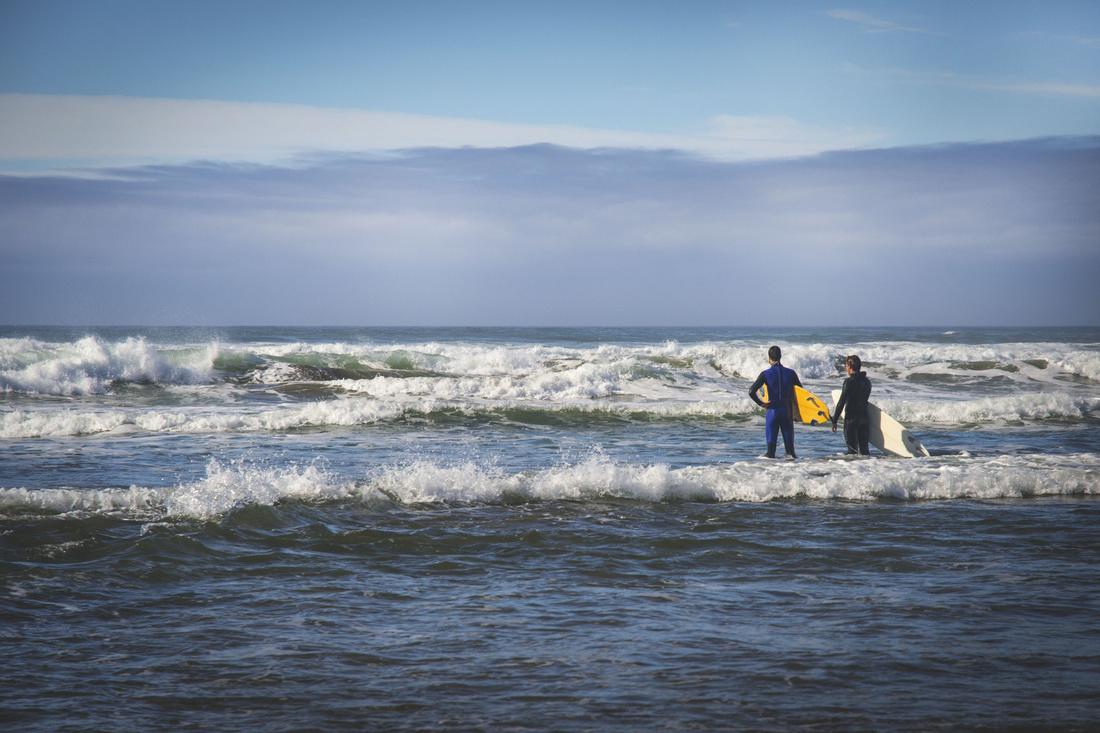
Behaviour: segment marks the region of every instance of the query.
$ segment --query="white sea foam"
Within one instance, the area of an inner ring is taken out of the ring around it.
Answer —
[[[928,459],[828,459],[792,462],[748,461],[739,463],[674,469],[662,464],[641,465],[616,463],[599,454],[575,464],[513,474],[471,463],[443,465],[422,461],[381,469],[359,481],[338,478],[315,466],[276,468],[210,462],[205,478],[173,487],[153,488],[134,487],[93,490],[0,488],[0,514],[8,516],[38,512],[78,515],[103,514],[144,521],[179,519],[211,520],[241,507],[292,501],[312,502],[389,500],[411,505],[442,503],[492,503],[521,500],[559,500],[582,501],[617,499],[652,501],[687,500],[754,503],[797,498],[858,501],[899,500],[995,499],[1100,494],[1100,456],[1091,454],[978,457],[953,456]]]
[[[472,465],[443,466],[422,462],[387,471],[368,485],[406,503],[445,502],[493,502],[512,497],[544,500],[617,498],[659,501],[668,499],[751,502],[796,498],[857,500],[896,499],[1011,498],[1050,495],[1100,494],[1100,458],[1089,453],[1070,456],[1036,456],[984,458],[956,457],[918,460],[844,459],[791,462],[750,461],[724,465],[673,469],[665,465],[617,464],[599,455],[578,464],[519,474],[506,474]]]
[[[207,477],[197,482],[180,485],[162,492],[163,511],[166,517],[180,517],[208,519],[243,506],[254,505],[272,505],[281,501],[327,501],[358,495],[359,491],[352,482],[341,481],[314,465],[282,469],[250,467],[242,463],[226,465],[212,460],[207,469]]]
[[[38,489],[14,488],[0,488],[0,515],[25,514],[29,511],[79,515],[92,514],[121,515],[128,518],[152,517],[161,513],[158,509],[162,494],[161,490],[134,486],[129,488],[91,489],[60,488]]]
[[[604,364],[626,361],[639,362],[680,362],[689,370],[702,370],[712,364],[726,376],[753,379],[766,365],[765,344],[749,342],[707,342],[684,345],[671,341],[657,345],[604,345],[586,348],[535,346],[489,346],[442,343],[422,345],[413,360],[417,367],[436,368],[445,364],[447,373],[473,375],[530,373],[561,362]],[[1075,344],[1015,343],[973,345],[912,342],[870,342],[859,344],[814,343],[789,345],[784,348],[784,363],[808,379],[828,379],[838,377],[843,354],[859,352],[863,359],[903,373],[930,366],[940,366],[954,373],[974,375],[974,369],[967,366],[982,363],[1011,368],[1004,373],[1011,374],[1029,362],[1046,362],[1067,373],[1092,379],[1100,376],[1100,351]],[[394,347],[404,353],[414,354],[413,347]]]
[[[745,341],[645,344],[610,344],[582,347],[535,344],[428,343],[392,345],[337,343],[151,345],[139,337],[113,342],[93,336],[57,344],[29,339],[0,339],[0,391],[78,397],[116,391],[116,382],[154,382],[164,387],[164,401],[185,404],[119,405],[115,394],[110,407],[92,397],[71,401],[14,402],[15,409],[0,408],[0,439],[146,432],[185,433],[289,430],[312,427],[364,425],[445,411],[477,417],[515,411],[666,418],[747,417],[758,410],[744,392],[762,366],[763,345]],[[1052,343],[934,344],[911,342],[873,342],[861,344],[794,344],[785,349],[785,362],[800,372],[806,386],[824,396],[839,383],[838,360],[845,351],[859,351],[870,364],[874,401],[908,425],[996,424],[1040,420],[1077,421],[1094,417],[1100,404],[1100,352],[1089,345]],[[279,359],[299,360],[306,365],[401,370],[401,376],[380,376],[370,379],[328,379],[316,384],[340,398],[272,406],[248,396],[257,386],[238,386],[250,373],[256,382],[278,385],[307,381],[311,371]],[[411,368],[434,372],[436,376],[407,376]]]
[[[208,408],[193,408],[174,410],[141,410],[135,409],[82,411],[69,408],[57,410],[16,410],[0,414],[0,437],[10,438],[54,437],[138,431],[160,433],[208,433],[288,430],[319,426],[348,426],[369,424],[402,416],[410,407],[398,403],[361,399],[344,399],[309,403],[261,411],[219,411]],[[435,408],[429,400],[418,403],[417,409],[429,412]]]
[[[1080,420],[1100,411],[1100,397],[1089,397],[1059,392],[1040,392],[963,400],[953,399],[917,400],[887,399],[875,402],[883,409],[905,424],[959,424],[998,423],[1040,420]]]
[[[1067,374],[1084,377],[1095,382],[1100,382],[1100,352],[1092,351],[1071,351],[1064,353],[1060,353],[1051,363],[1056,367]]]
[[[141,338],[130,338],[117,342],[109,342],[94,336],[87,336],[74,342],[52,343],[25,338],[17,339],[0,339],[0,391],[56,395],[83,395],[105,393],[115,381],[181,384],[209,383],[218,348],[217,344],[181,349],[156,349]]]
[[[253,347],[259,357],[275,359],[311,355],[339,366],[340,358],[353,358],[361,365],[376,369],[401,368],[440,372],[452,377],[507,377],[527,380],[582,368],[609,380],[611,388],[619,388],[646,373],[655,373],[682,384],[715,378],[753,380],[766,365],[764,344],[745,342],[706,342],[683,345],[673,341],[662,344],[633,345],[607,344],[591,347],[574,347],[539,345],[495,345],[451,343],[405,344],[384,348],[346,344],[285,344]],[[1053,382],[1063,377],[1081,377],[1100,382],[1100,351],[1075,344],[1018,343],[976,345],[909,342],[872,342],[860,344],[813,343],[788,345],[784,350],[784,363],[798,372],[803,380],[837,380],[843,376],[840,364],[845,353],[860,352],[876,382],[895,382],[909,389],[909,380],[931,375],[976,380],[997,378],[1019,382]],[[275,384],[302,378],[294,368],[279,364],[255,370],[255,380]]]
[[[315,465],[275,469],[249,466],[243,463],[225,464],[212,460],[207,466],[207,475],[201,480],[172,487],[151,488],[138,486],[92,490],[69,488],[39,489],[11,488],[0,489],[0,514],[42,512],[81,516],[100,514],[145,521],[176,518],[209,519],[247,505],[271,505],[281,501],[321,501],[347,497],[359,491],[352,483],[338,481]]]
[[[645,415],[666,418],[697,417],[714,418],[749,415],[757,408],[746,399],[719,401],[689,401],[664,403],[614,402],[605,401],[546,404],[510,400],[497,402],[483,401],[451,402],[433,397],[383,400],[355,397],[307,403],[260,411],[239,412],[217,411],[207,408],[192,408],[173,410],[81,410],[70,408],[17,410],[0,413],[0,438],[37,438],[142,432],[161,433],[205,433],[279,431],[325,426],[348,427],[434,414],[445,410],[474,417],[498,415],[517,410],[553,413],[574,413],[614,417]]]
[[[58,410],[36,409],[32,410],[17,410],[0,413],[0,438],[28,438],[88,435],[116,431],[127,425],[133,425],[138,416],[137,413],[122,411],[86,411],[70,409]]]
[[[628,398],[589,398],[570,389],[542,394],[539,386],[514,384],[509,380],[486,387],[477,380],[415,379],[380,379],[355,381],[346,387],[364,393],[338,399],[292,404],[264,410],[236,404],[218,407],[192,407],[173,409],[147,409],[131,408],[86,410],[67,406],[18,409],[0,413],[0,438],[28,438],[133,433],[212,433],[282,431],[316,427],[351,427],[448,412],[476,418],[506,415],[517,411],[564,415],[670,419],[693,418],[747,418],[759,409],[740,392],[657,393],[658,389]],[[1057,392],[1042,392],[967,400],[937,399],[906,400],[876,399],[878,405],[908,426],[1000,424],[1041,420],[1080,421],[1100,412],[1100,398]]]
[[[625,384],[624,371],[629,371],[632,365],[619,362],[614,364],[584,364],[564,371],[544,371],[529,375],[514,375],[474,377],[424,377],[402,378],[380,377],[362,380],[335,380],[331,384],[345,390],[383,399],[411,396],[430,396],[440,399],[454,400],[475,398],[493,400],[571,401],[604,398],[621,391]]]
[[[553,382],[561,372],[578,371],[590,387],[605,394],[647,374],[683,384],[712,379],[753,379],[766,365],[765,344],[751,341],[719,341],[685,344],[671,341],[660,344],[606,344],[582,347],[536,344],[495,344],[443,342],[382,345],[331,342],[151,345],[142,337],[113,342],[92,335],[72,342],[56,343],[24,338],[0,340],[0,390],[51,395],[99,394],[110,390],[115,381],[167,384],[205,384],[216,378],[214,363],[221,355],[223,364],[252,366],[255,381],[274,384],[302,380],[301,373],[285,361],[306,358],[308,363],[338,367],[349,361],[370,369],[420,369],[460,378],[505,377]],[[835,380],[841,377],[840,360],[845,353],[858,352],[870,365],[871,377],[883,383],[896,380],[903,384],[914,375],[951,375],[968,379],[999,378],[1018,381],[1052,381],[1062,377],[1078,377],[1100,383],[1100,351],[1093,345],[1050,343],[955,344],[886,341],[882,342],[789,344],[784,350],[784,362],[807,380]]]

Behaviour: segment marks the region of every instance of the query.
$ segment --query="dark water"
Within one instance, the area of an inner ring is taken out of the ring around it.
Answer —
[[[838,357],[856,350],[869,362],[876,400],[918,433],[933,457],[845,459],[840,437],[824,428],[798,428],[799,461],[761,461],[763,419],[744,393],[772,336],[742,330],[8,329],[0,333],[0,717],[11,730],[881,730],[1093,730],[1100,717],[1100,467],[1100,334],[1093,330],[793,330],[782,333],[787,362],[821,395],[839,384]]]

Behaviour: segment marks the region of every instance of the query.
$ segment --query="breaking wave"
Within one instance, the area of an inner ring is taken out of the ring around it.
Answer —
[[[0,391],[32,394],[63,395],[103,394],[122,383],[191,385],[210,382],[218,348],[216,344],[175,348],[153,347],[145,339],[132,337],[118,342],[108,342],[93,335],[72,342],[64,343],[44,342],[28,338],[14,339],[0,339]]]
[[[645,401],[601,399],[557,403],[519,400],[457,399],[395,395],[387,398],[353,397],[291,404],[265,410],[250,408],[185,408],[166,410],[132,408],[87,410],[74,408],[20,409],[0,413],[0,438],[27,438],[139,433],[181,433],[274,432],[326,427],[352,427],[412,419],[525,422],[535,424],[582,424],[603,420],[662,421],[693,419],[745,421],[760,411],[746,398],[732,394],[725,400]],[[1041,393],[960,401],[939,400],[911,401],[884,399],[878,404],[907,425],[968,425],[1050,421],[1077,422],[1092,420],[1100,407],[1100,398]]]
[[[1080,396],[1057,392],[1047,393],[1032,393],[980,398],[969,400],[921,400],[909,401],[886,398],[875,403],[904,423],[916,425],[922,424],[963,425],[986,423],[1005,423],[1039,421],[1080,421],[1089,419],[1100,410],[1100,398]]]
[[[285,502],[394,502],[405,505],[508,503],[539,501],[597,501],[613,499],[647,501],[762,502],[797,499],[862,501],[901,500],[998,499],[1100,494],[1100,457],[1092,454],[979,457],[957,456],[920,460],[862,459],[829,459],[793,462],[756,461],[675,469],[663,464],[643,465],[617,463],[597,454],[580,463],[512,474],[472,463],[445,465],[424,461],[381,468],[362,480],[353,481],[334,476],[316,465],[267,468],[210,461],[205,478],[165,488],[44,489],[0,488],[0,516],[63,515],[78,518],[97,514],[142,521],[182,519],[210,520],[247,506],[269,506]]]
[[[671,405],[638,405],[607,403],[547,405],[512,403],[476,405],[427,400],[399,402],[350,398],[309,403],[259,412],[237,413],[198,411],[99,410],[95,411],[63,410],[17,410],[0,414],[0,438],[54,437],[142,432],[163,433],[204,433],[282,431],[320,427],[350,427],[406,419],[461,418],[475,421],[488,420],[578,422],[605,419],[653,420],[687,418],[743,418],[753,413],[756,407],[746,400],[722,403],[687,403]]]
[[[762,344],[736,341],[683,344],[673,341],[660,344],[608,344],[580,347],[554,345],[441,343],[387,345],[344,343],[226,343],[152,344],[140,336],[114,342],[92,335],[70,342],[49,342],[26,338],[0,338],[0,390],[15,393],[67,396],[105,394],[124,384],[188,385],[228,382],[248,384],[367,381],[381,377],[409,379],[448,378],[486,380],[478,383],[489,390],[499,387],[492,379],[522,381],[534,390],[560,390],[566,398],[571,390],[593,396],[629,390],[636,381],[647,379],[690,388],[716,381],[752,380],[762,368]],[[1074,379],[1100,382],[1100,351],[1081,344],[1035,343],[967,345],[908,342],[876,342],[860,344],[794,344],[785,348],[784,361],[806,380],[835,380],[842,375],[843,354],[858,349],[874,378],[914,382],[943,380],[980,382],[994,380],[1029,383]]]

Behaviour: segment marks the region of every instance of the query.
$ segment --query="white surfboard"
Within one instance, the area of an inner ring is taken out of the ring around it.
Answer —
[[[869,401],[868,406],[868,413],[870,421],[869,442],[881,451],[903,457],[930,456],[929,452],[916,437],[912,435],[906,427]],[[832,390],[833,408],[834,414],[841,395],[841,390]],[[842,420],[844,415],[838,413],[838,418]]]

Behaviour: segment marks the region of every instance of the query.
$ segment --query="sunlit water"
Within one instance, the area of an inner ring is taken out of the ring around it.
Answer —
[[[268,730],[467,729],[555,730],[1091,728],[1100,715],[1100,332],[1095,329],[487,329],[60,329],[0,328],[0,719],[28,731],[152,729]],[[861,353],[875,387],[871,399],[910,427],[934,455],[920,459],[843,457],[843,438],[822,427],[797,427],[798,461],[763,460],[763,415],[746,395],[773,342],[809,388],[824,397],[841,383],[843,354]]]

